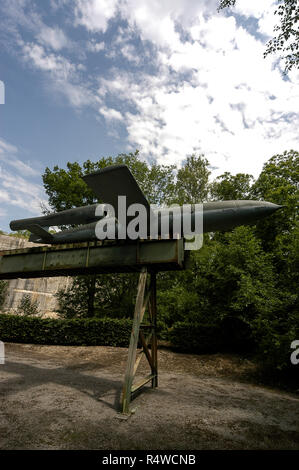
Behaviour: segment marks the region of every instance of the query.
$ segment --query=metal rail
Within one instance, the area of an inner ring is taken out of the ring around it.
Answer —
[[[135,242],[122,241],[124,242],[105,241],[49,246],[42,246],[24,249],[19,249],[0,251],[0,279],[27,278],[60,276],[64,275],[69,276],[81,274],[92,274],[112,272],[134,272],[139,271],[145,266],[154,271],[184,270],[185,264],[186,252],[184,252],[184,239],[173,240],[139,240]]]

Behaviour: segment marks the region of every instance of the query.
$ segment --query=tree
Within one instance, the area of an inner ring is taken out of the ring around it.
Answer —
[[[103,157],[95,162],[88,160],[84,162],[82,166],[77,162],[72,163],[68,161],[66,170],[58,167],[58,164],[51,170],[47,167],[42,177],[46,193],[49,198],[49,204],[53,211],[57,211],[105,201],[99,201],[91,190],[82,179],[82,176],[93,172],[114,164],[126,164],[137,181],[150,203],[159,204],[173,198],[175,192],[174,175],[175,165],[161,165],[155,164],[149,165],[140,159],[138,149],[134,153],[124,154],[120,154],[115,157]]]
[[[259,222],[256,226],[255,232],[261,241],[265,251],[271,253],[273,266],[277,277],[277,284],[282,304],[279,310],[259,318],[256,324],[256,336],[259,340],[259,352],[265,363],[275,369],[285,369],[291,373],[289,357],[291,342],[299,337],[299,300],[298,291],[299,275],[298,271],[299,261],[299,222],[298,211],[299,189],[299,152],[291,150],[273,156],[264,166],[262,172],[252,188],[253,196],[283,205],[283,209],[277,212],[270,217]]]
[[[276,15],[280,17],[280,24],[274,27],[274,32],[277,32],[277,36],[269,40],[266,46],[266,50],[263,57],[277,52],[285,54],[281,58],[285,59],[285,73],[294,67],[298,67],[299,63],[299,34],[297,24],[299,20],[299,8],[297,0],[280,0],[280,4],[274,13]],[[221,0],[218,9],[218,11],[225,8],[234,6],[236,4],[236,0]]]
[[[281,17],[281,21],[280,25],[275,25],[274,30],[279,34],[267,43],[267,48],[264,54],[264,58],[269,54],[280,52],[284,53],[285,65],[285,72],[289,71],[294,67],[299,66],[299,33],[297,24],[299,20],[299,9],[297,0],[284,0],[283,4],[279,5],[275,13]]]
[[[190,155],[186,160],[181,168],[177,172],[176,194],[177,194],[174,202],[181,204],[189,204],[204,202],[207,198],[209,190],[209,179],[210,173],[208,160],[202,155],[197,156],[195,155]]]
[[[18,310],[23,316],[34,316],[39,314],[38,304],[38,300],[32,300],[30,296],[31,295],[25,294],[21,299],[19,303]]]
[[[255,197],[273,202],[277,204],[281,204],[283,208],[272,216],[259,222],[256,227],[256,233],[262,242],[265,249],[273,253],[273,261],[277,272],[279,276],[280,289],[285,291],[286,305],[288,312],[299,310],[297,290],[298,284],[298,274],[299,220],[298,211],[299,189],[299,152],[291,150],[283,153],[275,155],[265,164],[259,177],[252,188],[253,193]]]
[[[210,193],[212,198],[216,200],[228,200],[249,199],[251,194],[251,186],[254,179],[252,175],[240,173],[233,175],[229,172],[225,172],[224,174],[217,177],[215,181],[211,184]]]
[[[8,287],[8,282],[3,280],[0,280],[0,309],[1,309],[4,303]]]
[[[58,315],[62,318],[70,319],[73,318],[79,318],[102,317],[106,316],[120,318],[127,318],[131,316],[133,312],[137,278],[137,274],[121,274],[115,273],[111,274],[107,273],[94,276],[95,281],[93,297],[87,295],[88,287],[88,277],[84,276],[75,276],[70,287],[58,291],[56,295],[59,304]],[[92,300],[92,311],[89,304]]]
[[[283,153],[275,155],[267,162],[266,162],[260,175],[252,187],[252,194],[255,198],[269,201],[283,206],[283,209],[277,212],[270,217],[260,221],[257,225],[257,233],[262,240],[265,248],[275,251],[276,249],[275,242],[277,238],[284,234],[291,238],[293,230],[298,222],[299,177],[299,152],[292,150]]]
[[[140,160],[138,153],[102,158],[95,162],[88,160],[81,165],[69,163],[66,170],[55,167],[53,171],[47,170],[44,175],[50,202],[54,210],[95,202],[94,196],[85,189],[81,195],[81,175],[115,163],[127,163],[150,203],[193,203],[207,200],[212,197],[218,200],[235,199],[259,199],[281,204],[286,207],[252,227],[239,227],[230,231],[204,235],[204,246],[197,252],[191,252],[188,269],[181,272],[163,272],[158,274],[159,327],[166,339],[170,330],[180,322],[186,322],[190,325],[206,326],[213,336],[213,327],[241,350],[244,346],[253,344],[261,359],[272,367],[288,368],[289,343],[299,335],[298,280],[299,227],[298,218],[298,195],[299,153],[293,150],[272,157],[265,165],[257,180],[250,175],[241,173],[234,175],[226,172],[210,184],[209,164],[203,155],[188,157],[180,169],[172,165],[166,166],[146,163]],[[100,316],[130,317],[132,313],[138,274],[104,274],[92,277],[78,276],[68,290],[59,292],[60,315],[66,318]],[[191,331],[184,328],[179,331]],[[217,334],[213,341],[218,341]]]
[[[52,171],[47,167],[43,175],[43,179],[45,190],[49,198],[49,205],[55,211],[96,203],[97,199],[82,179],[82,176],[114,164],[126,164],[129,168],[150,203],[155,204],[170,203],[175,197],[176,190],[174,173],[175,165],[161,165],[155,164],[149,165],[140,159],[137,149],[134,153],[126,154],[120,154],[115,157],[103,157],[95,162],[88,160],[81,166],[78,162],[72,163],[68,161],[66,170],[55,166]],[[118,310],[120,316],[128,314],[128,310],[132,311],[132,300],[128,299],[130,293],[132,298],[132,283],[136,282],[136,275],[124,275],[110,274],[105,276],[101,275],[80,276],[74,279],[74,285],[65,291],[59,291],[58,296],[60,304],[60,315],[70,318],[74,316],[84,316],[91,317],[98,314],[104,315],[106,308],[102,305],[109,305],[110,311]],[[122,311],[116,307],[116,303],[124,306]],[[101,294],[101,307],[97,306]]]

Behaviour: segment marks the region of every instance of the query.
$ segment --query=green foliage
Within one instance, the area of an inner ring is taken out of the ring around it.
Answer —
[[[236,0],[221,0],[219,6],[217,10],[220,11],[220,10],[225,8],[234,6],[236,2]]]
[[[266,162],[258,179],[253,188],[253,193],[262,198],[268,197],[273,199],[273,202],[280,204],[288,204],[293,209],[298,206],[299,176],[299,152],[294,150],[290,150],[279,154],[275,155]]]
[[[210,187],[210,192],[216,199],[245,198],[265,200],[283,205],[284,209],[263,220],[253,227],[239,227],[230,232],[205,235],[204,245],[200,251],[191,253],[189,270],[179,273],[160,273],[159,280],[160,289],[158,293],[159,316],[170,330],[170,338],[173,344],[185,350],[201,351],[218,350],[229,347],[222,337],[217,347],[219,325],[223,332],[230,331],[223,336],[231,339],[231,346],[242,349],[242,345],[247,344],[246,349],[251,348],[265,367],[273,371],[285,371],[290,375],[294,374],[295,366],[290,363],[290,343],[299,338],[298,321],[299,306],[298,301],[299,232],[298,213],[298,201],[299,153],[292,150],[271,158],[265,165],[257,181],[253,182],[249,175],[231,175],[227,173],[218,178]],[[211,338],[209,327],[215,329],[215,335]],[[205,332],[207,341],[203,340],[202,327]]]
[[[174,348],[184,352],[207,353],[213,353],[223,351],[227,345],[223,334],[222,333],[220,326],[216,326],[206,325],[194,322],[182,321],[177,321],[171,328],[169,332],[169,340]]]
[[[191,265],[190,270],[172,275],[175,279],[164,276],[162,283],[163,293],[159,302],[163,305],[163,299],[167,299],[163,308],[169,305],[170,317],[174,321],[189,320],[214,322],[229,316],[238,317],[245,322],[253,318],[258,314],[274,308],[279,302],[279,295],[275,288],[275,274],[272,269],[271,256],[263,252],[260,241],[254,236],[252,228],[241,226],[231,232],[222,233],[220,239],[207,241],[200,251],[191,253]]]
[[[269,54],[280,52],[284,53],[285,65],[285,73],[294,67],[299,68],[299,36],[298,29],[299,13],[298,0],[284,0],[275,11],[274,14],[280,16],[280,24],[274,27],[274,31],[278,33],[277,36],[270,40],[267,44],[267,48],[264,54],[264,58]]]
[[[181,272],[158,273],[157,285],[159,334],[164,339],[170,339],[173,345],[185,351],[206,352],[226,350],[253,351],[269,369],[293,370],[290,364],[290,343],[298,338],[298,257],[299,249],[298,195],[299,153],[292,150],[270,158],[256,182],[251,175],[225,173],[210,184],[208,161],[201,155],[188,157],[180,170],[172,166],[150,165],[140,160],[137,151],[133,154],[104,158],[96,162],[87,161],[82,165],[69,163],[66,171],[55,167],[53,171],[46,170],[44,180],[50,203],[54,211],[95,202],[87,187],[82,191],[80,175],[90,172],[114,163],[127,163],[151,204],[190,203],[209,200],[248,199],[266,200],[286,207],[252,227],[239,227],[229,232],[204,235],[204,244],[200,251],[190,253],[189,268]],[[61,318],[87,321],[110,318],[129,320],[132,316],[136,292],[137,274],[106,274],[93,276],[78,276],[67,290],[58,292]]]
[[[19,231],[11,232],[8,235],[12,237],[21,238],[29,239],[31,232],[27,230],[17,230]]]
[[[207,324],[190,319],[189,321],[180,321],[175,323],[169,330],[168,337],[173,347],[181,351],[190,352],[199,354],[216,353],[225,351],[228,352],[246,352],[252,350],[253,346],[253,339],[249,328],[241,322],[235,320],[229,322],[225,320],[217,324]]]
[[[279,0],[280,5],[278,7],[273,13],[280,18],[280,23],[274,27],[274,32],[278,33],[276,36],[268,41],[264,55],[265,58],[268,54],[278,53],[282,53],[285,55],[281,56],[285,61],[285,74],[293,68],[298,68],[299,64],[299,36],[298,29],[299,13],[298,0]],[[218,9],[218,11],[225,8],[235,6],[237,0],[221,0]]]
[[[141,161],[139,157],[139,153],[137,150],[133,153],[125,154],[120,154],[115,157],[102,157],[96,163],[89,160],[85,161],[82,166],[77,162],[74,163],[68,162],[66,170],[58,167],[58,165],[54,166],[53,171],[47,167],[42,177],[46,193],[49,198],[49,205],[55,211],[59,211],[97,202],[97,199],[92,191],[82,179],[82,176],[114,164],[126,164],[133,174],[150,203],[160,204],[174,197],[175,188],[174,183],[174,172],[175,166],[171,166],[154,164],[150,166],[145,162]]]
[[[219,200],[231,200],[250,199],[251,191],[251,185],[253,181],[253,175],[239,173],[235,175],[232,175],[228,172],[226,172],[222,175],[217,177],[215,181],[211,185],[210,192],[212,199]]]
[[[210,172],[208,168],[210,163],[205,159],[203,155],[196,156],[191,154],[186,160],[183,166],[177,171],[176,196],[176,202],[180,204],[190,204],[202,202],[207,200],[209,189],[209,184],[208,184]]]
[[[275,238],[283,233],[291,233],[299,219],[298,212],[299,188],[299,152],[292,150],[274,156],[265,164],[259,177],[252,187],[252,195],[258,199],[262,199],[285,206],[283,210],[279,211],[270,218],[265,219],[258,224],[258,231],[260,238],[269,243],[275,243]]]
[[[0,337],[2,341],[37,344],[68,345],[96,345],[119,346],[127,347],[129,341],[132,325],[131,320],[125,319],[113,319],[109,318],[95,319],[73,319],[69,320],[42,318],[14,315],[0,314]]]
[[[8,282],[3,280],[0,280],[0,309],[1,309],[4,303],[7,291],[8,286]]]
[[[39,315],[38,302],[37,300],[32,300],[30,294],[25,294],[27,295],[23,295],[19,303],[18,308],[19,313],[24,316],[32,316]]]
[[[114,316],[118,318],[131,317],[134,307],[134,298],[136,293],[137,279],[137,274],[110,274],[108,273],[95,276],[80,276],[75,277],[70,287],[58,291],[56,295],[59,303],[59,309],[58,313],[61,318],[85,318],[93,316],[98,317],[102,317],[108,314],[110,317]],[[91,280],[95,277],[95,294],[93,300],[93,311],[91,316],[88,303],[89,299],[87,290],[88,284]]]
[[[175,165],[168,165],[148,164],[140,160],[138,150],[134,153],[122,154],[115,157],[103,157],[96,162],[87,161],[81,166],[77,163],[67,163],[67,170],[61,169],[56,165],[52,171],[47,167],[44,173],[43,178],[45,190],[49,197],[49,205],[56,211],[93,203],[97,201],[92,192],[84,182],[81,176],[113,164],[127,164],[150,203],[160,205],[178,202],[186,203],[190,201],[195,202],[207,197],[208,189],[208,179],[209,175],[208,162],[202,155],[188,157],[184,166],[177,173],[177,181],[175,177]],[[136,276],[125,274],[109,274],[93,276],[79,276],[75,278],[72,286],[57,293],[59,304],[59,315],[66,318],[101,316],[108,310],[115,315],[130,317],[133,307],[132,298],[134,298],[136,282]]]

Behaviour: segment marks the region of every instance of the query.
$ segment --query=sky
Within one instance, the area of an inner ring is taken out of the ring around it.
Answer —
[[[41,203],[47,204],[41,176],[47,166],[51,169],[56,165],[65,168],[68,161],[83,163],[87,159],[94,161],[101,157],[139,150],[141,158],[149,162],[181,165],[189,154],[203,154],[209,160],[213,179],[227,171],[233,174],[244,172],[257,177],[266,161],[273,155],[292,149],[298,150],[299,106],[298,69],[283,75],[283,65],[275,55],[262,58],[266,43],[272,37],[277,18],[273,13],[277,2],[270,0],[237,0],[236,7],[217,12],[218,0],[44,0],[1,0],[0,7],[1,26],[0,31],[0,229],[9,232],[9,220],[41,215]]]

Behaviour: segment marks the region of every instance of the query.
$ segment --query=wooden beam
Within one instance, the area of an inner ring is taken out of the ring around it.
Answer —
[[[132,386],[131,392],[133,393],[135,392],[142,387],[147,383],[154,378],[153,374],[149,374],[149,375],[142,379],[138,382]]]
[[[123,415],[130,415],[130,403],[134,392],[152,380],[152,387],[157,387],[158,382],[157,377],[157,347],[156,324],[156,274],[152,272],[148,290],[146,292],[147,269],[143,266],[139,279],[134,315],[133,323],[128,354],[128,358],[122,396],[122,411]],[[142,358],[144,353],[151,368],[151,374],[134,384],[133,382],[138,367]],[[148,306],[151,325],[141,325],[145,313]],[[146,336],[140,328],[150,328]],[[138,342],[139,338],[143,349],[137,351]],[[152,345],[149,351],[149,345]]]
[[[145,339],[143,334],[141,330],[139,333],[140,338],[143,348],[144,354],[145,354],[148,361],[151,367],[152,370],[154,366],[152,359],[152,358],[149,352],[148,346]]]
[[[146,284],[147,276],[147,269],[143,267],[140,273],[135,307],[133,323],[128,354],[128,358],[125,376],[123,391],[123,395],[122,412],[128,414],[130,410],[129,409],[131,398],[131,391],[134,375],[134,371],[136,359],[137,352],[136,350],[138,342],[140,325],[145,311],[144,304],[144,296]]]
[[[136,372],[144,353],[143,349],[142,349],[138,351],[138,357],[136,359],[134,366],[133,373],[133,377],[135,377]]]
[[[152,372],[153,376],[152,383],[152,387],[154,388],[158,386],[158,373],[157,350],[157,317],[156,296],[156,273],[151,273],[151,286],[150,309],[152,318],[153,330],[152,342],[151,346],[152,350],[152,363],[153,361]]]

